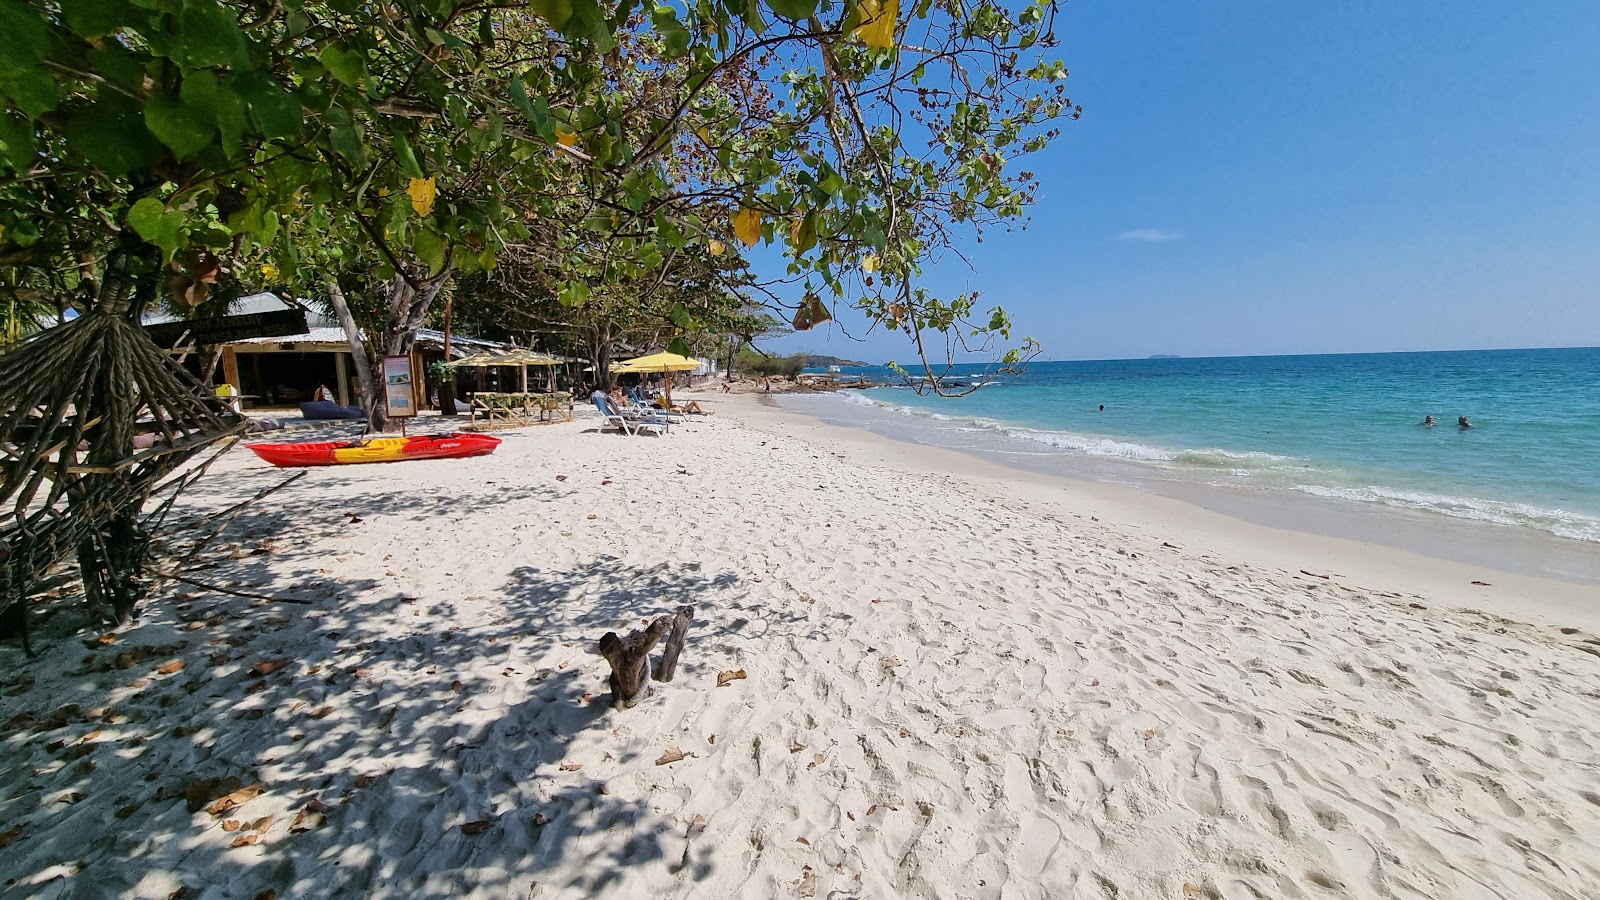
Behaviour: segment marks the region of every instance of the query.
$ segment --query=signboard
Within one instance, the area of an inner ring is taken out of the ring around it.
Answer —
[[[385,356],[382,362],[382,369],[388,416],[392,418],[415,417],[417,413],[411,364],[411,358],[407,356]]]
[[[179,321],[147,326],[144,331],[159,347],[172,349],[182,340],[186,345],[209,344],[223,344],[250,338],[283,336],[304,334],[309,330],[304,309],[292,308],[257,313],[187,321]]]

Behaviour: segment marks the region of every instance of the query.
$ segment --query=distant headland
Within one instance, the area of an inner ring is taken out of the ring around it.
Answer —
[[[1173,359],[1179,359],[1183,357],[1173,354],[1156,354],[1146,357],[1150,360]]]
[[[829,366],[852,367],[862,367],[870,365],[869,363],[850,360],[833,356],[807,354],[806,367],[825,367]]]

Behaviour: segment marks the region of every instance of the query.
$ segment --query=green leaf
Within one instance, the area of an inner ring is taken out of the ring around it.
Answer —
[[[572,0],[529,0],[528,7],[535,13],[548,21],[553,28],[559,31],[564,29],[573,16],[574,12]]]
[[[581,282],[569,282],[557,295],[557,300],[562,304],[569,307],[575,307],[580,306],[587,302],[589,295],[588,287]]]
[[[18,0],[0,0],[0,34],[6,36],[0,42],[0,69],[25,69],[35,66],[50,48],[49,28],[44,13]]]
[[[749,0],[744,16],[745,23],[758,37],[766,30],[766,24],[762,17],[760,3],[755,0]]]
[[[133,93],[142,95],[145,72],[144,67],[135,55],[119,43],[112,41],[102,42],[102,46],[89,54],[90,68],[103,76],[111,83]]]
[[[174,57],[180,64],[190,68],[203,68],[225,64],[244,66],[249,62],[244,35],[239,27],[235,12],[226,5],[212,0],[190,0],[183,10],[179,25],[180,39],[174,49]]]
[[[184,105],[194,111],[205,114],[221,135],[223,148],[227,156],[231,157],[239,151],[243,134],[247,126],[247,120],[244,102],[238,95],[219,84],[211,72],[194,72],[184,80],[180,92]]]
[[[25,169],[33,163],[36,157],[34,146],[34,131],[32,123],[7,111],[0,111],[0,160],[8,161],[12,168],[19,170]]]
[[[149,98],[145,105],[144,116],[148,129],[180,158],[193,155],[210,143],[214,129],[205,111],[184,104],[179,98],[163,94]]]
[[[815,14],[818,6],[818,0],[768,0],[768,5],[776,15],[793,20],[803,20]]]
[[[684,338],[680,337],[673,339],[669,344],[667,352],[676,354],[687,357],[693,357],[693,350]]]
[[[59,101],[56,82],[49,71],[36,65],[24,68],[6,69],[0,66],[0,97],[9,96],[20,110],[31,117],[39,117],[54,109]],[[0,45],[4,45],[7,40],[0,40]]]
[[[358,50],[343,48],[337,45],[331,45],[324,49],[319,58],[321,62],[338,81],[353,87],[363,87],[367,72],[365,55]]]
[[[61,5],[62,16],[75,34],[86,39],[92,39],[112,34],[123,24],[130,24],[137,12],[126,0],[72,0]]]
[[[569,38],[589,37],[600,52],[608,52],[614,45],[610,24],[595,0],[570,0],[571,17],[560,30]]]
[[[229,89],[247,103],[258,128],[264,137],[271,139],[291,137],[299,134],[303,120],[303,110],[298,97],[284,90],[274,78],[262,72],[242,72],[231,76],[227,83]]]
[[[122,177],[137,169],[153,164],[165,154],[165,150],[146,127],[141,109],[136,102],[122,94],[107,90],[102,92],[97,101],[78,111],[67,123],[63,133],[68,146],[81,155],[89,162],[114,177]]]
[[[675,303],[668,313],[668,318],[675,327],[686,329],[690,328],[693,323],[692,317],[685,306],[681,303]]]
[[[424,178],[425,176],[412,148],[403,134],[396,132],[393,137],[394,143],[394,156],[402,171],[408,178],[419,179]]]
[[[431,271],[437,271],[443,267],[446,255],[446,245],[442,238],[431,230],[425,229],[419,229],[415,234],[412,241],[412,245],[417,255]]]
[[[185,214],[178,210],[168,210],[162,202],[154,198],[146,197],[134,204],[128,211],[128,223],[139,235],[162,249],[165,260],[170,260],[173,254],[183,243],[182,227],[185,221]]]

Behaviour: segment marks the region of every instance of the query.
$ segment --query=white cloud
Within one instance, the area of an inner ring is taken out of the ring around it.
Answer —
[[[1130,240],[1148,242],[1163,242],[1176,240],[1182,237],[1182,234],[1158,228],[1140,228],[1122,232],[1116,236],[1118,240]]]

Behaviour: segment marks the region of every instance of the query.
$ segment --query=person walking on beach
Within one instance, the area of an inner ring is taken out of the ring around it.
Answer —
[[[1472,428],[1473,426],[1466,415],[1461,415],[1458,419],[1458,427],[1463,430]]]

